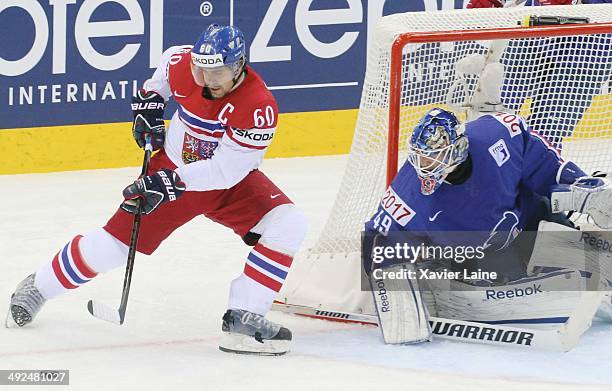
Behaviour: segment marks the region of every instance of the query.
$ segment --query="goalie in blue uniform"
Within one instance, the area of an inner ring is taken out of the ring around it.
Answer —
[[[441,245],[450,245],[444,233],[473,231],[464,245],[484,246],[489,252],[507,249],[523,230],[536,231],[540,220],[546,220],[569,226],[574,226],[562,211],[572,210],[588,214],[600,228],[609,228],[612,224],[612,193],[600,178],[589,176],[571,161],[564,161],[556,150],[545,139],[529,129],[521,116],[501,112],[483,116],[461,125],[454,114],[442,109],[436,108],[429,111],[416,126],[410,139],[407,160],[388,189],[375,214],[365,225],[366,233],[378,232],[385,236],[391,231],[409,231],[427,235],[429,242]],[[525,268],[520,257],[504,256],[501,263],[489,258],[478,267],[496,268],[501,281],[515,280],[525,276]]]
[[[523,231],[537,232],[540,222],[578,234],[564,212],[572,210],[589,215],[600,228],[612,227],[612,192],[600,178],[589,176],[572,162],[563,160],[547,140],[530,130],[521,116],[502,112],[485,115],[461,125],[452,112],[436,108],[429,111],[416,126],[409,141],[407,160],[384,195],[374,216],[366,223],[362,246],[364,265],[371,289],[385,343],[415,343],[430,340],[432,335],[428,314],[456,319],[499,323],[536,323],[556,328],[572,316],[576,336],[586,330],[597,307],[602,303],[603,291],[594,296],[578,292],[587,277],[579,267],[556,266],[549,242],[545,244]],[[414,251],[426,248],[477,249],[471,255],[484,254],[484,258],[472,257],[442,256]],[[450,275],[433,281],[426,277],[427,296],[421,294],[420,279],[432,270]],[[554,271],[528,276],[528,266],[553,265]],[[532,260],[540,261],[542,252],[548,263],[531,264]],[[575,305],[584,309],[580,316],[575,313]],[[569,241],[578,248],[584,248],[584,243]],[[570,293],[559,291],[559,286],[569,287]],[[471,278],[475,273],[488,276]],[[500,306],[497,300],[502,298],[505,304]]]

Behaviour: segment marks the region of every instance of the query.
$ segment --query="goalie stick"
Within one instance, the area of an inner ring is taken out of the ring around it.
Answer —
[[[128,254],[124,280],[121,301],[118,309],[114,309],[109,307],[104,304],[94,300],[89,300],[87,307],[90,314],[97,318],[119,325],[124,323],[132,277],[141,218],[141,200],[136,199],[138,212],[134,217]],[[141,177],[147,173],[152,152],[151,136],[146,133],[145,140],[145,152],[142,166]]]
[[[429,319],[434,337],[456,341],[503,346],[515,346],[533,350],[537,349],[561,351],[568,351],[575,347],[581,334],[584,330],[578,326],[582,323],[570,320],[558,328],[552,329],[539,329],[523,328],[496,324],[440,318],[430,316]],[[374,315],[349,313],[296,305],[275,301],[272,306],[273,310],[311,318],[348,323],[378,326],[378,318]],[[583,314],[575,314],[579,318]]]

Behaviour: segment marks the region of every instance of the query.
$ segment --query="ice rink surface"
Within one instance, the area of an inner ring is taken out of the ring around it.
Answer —
[[[230,281],[241,272],[248,249],[230,230],[199,217],[180,229],[164,243],[153,256],[137,256],[126,321],[121,327],[95,319],[86,311],[87,299],[96,298],[114,307],[119,304],[124,268],[101,276],[82,288],[47,303],[33,324],[21,330],[0,328],[0,369],[70,369],[70,387],[0,387],[0,389],[145,390],[396,390],[612,390],[612,325],[597,324],[585,334],[577,348],[568,353],[536,352],[459,343],[439,340],[419,346],[385,346],[375,327],[338,324],[271,312],[270,318],[290,328],[294,334],[292,352],[282,357],[258,357],[231,355],[219,351],[221,317],[225,309]],[[0,312],[7,313],[9,296],[18,282],[53,257],[58,250],[76,234],[104,224],[121,201],[121,190],[135,178],[140,170],[132,168],[44,174],[1,176],[0,209]],[[266,160],[262,168],[308,215],[311,227],[305,247],[313,243],[324,223],[333,202],[346,161],[346,156]]]

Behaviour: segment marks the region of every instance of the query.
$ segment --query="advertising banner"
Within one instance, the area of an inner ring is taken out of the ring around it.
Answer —
[[[301,156],[348,152],[359,103],[365,69],[367,47],[377,21],[381,16],[401,12],[461,8],[464,0],[120,0],[1,0],[0,5],[0,24],[4,33],[0,48],[0,144],[5,153],[1,161],[0,173],[53,171],[57,170],[124,166],[136,163],[136,157],[125,158],[132,146],[125,126],[118,124],[131,121],[129,101],[133,94],[154,71],[164,50],[175,45],[193,44],[204,29],[212,23],[236,25],[242,30],[247,41],[247,61],[261,74],[278,101],[281,117],[278,139],[266,156]],[[105,144],[114,146],[100,155],[100,146],[90,147],[93,138],[100,143],[100,134],[104,135]],[[171,103],[165,114],[168,120],[176,107]]]

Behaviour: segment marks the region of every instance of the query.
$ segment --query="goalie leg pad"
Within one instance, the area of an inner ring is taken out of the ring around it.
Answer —
[[[612,234],[608,231],[579,231],[557,224],[549,222],[541,222],[527,270],[531,272],[545,268],[563,268],[585,272],[590,275],[590,289],[609,289],[609,281],[612,281],[612,254],[609,250],[612,246]]]
[[[369,279],[377,311],[380,327],[385,343],[390,344],[409,344],[430,341],[432,334],[430,325],[428,321],[429,315],[423,302],[416,274],[416,267],[411,262],[373,270]]]

